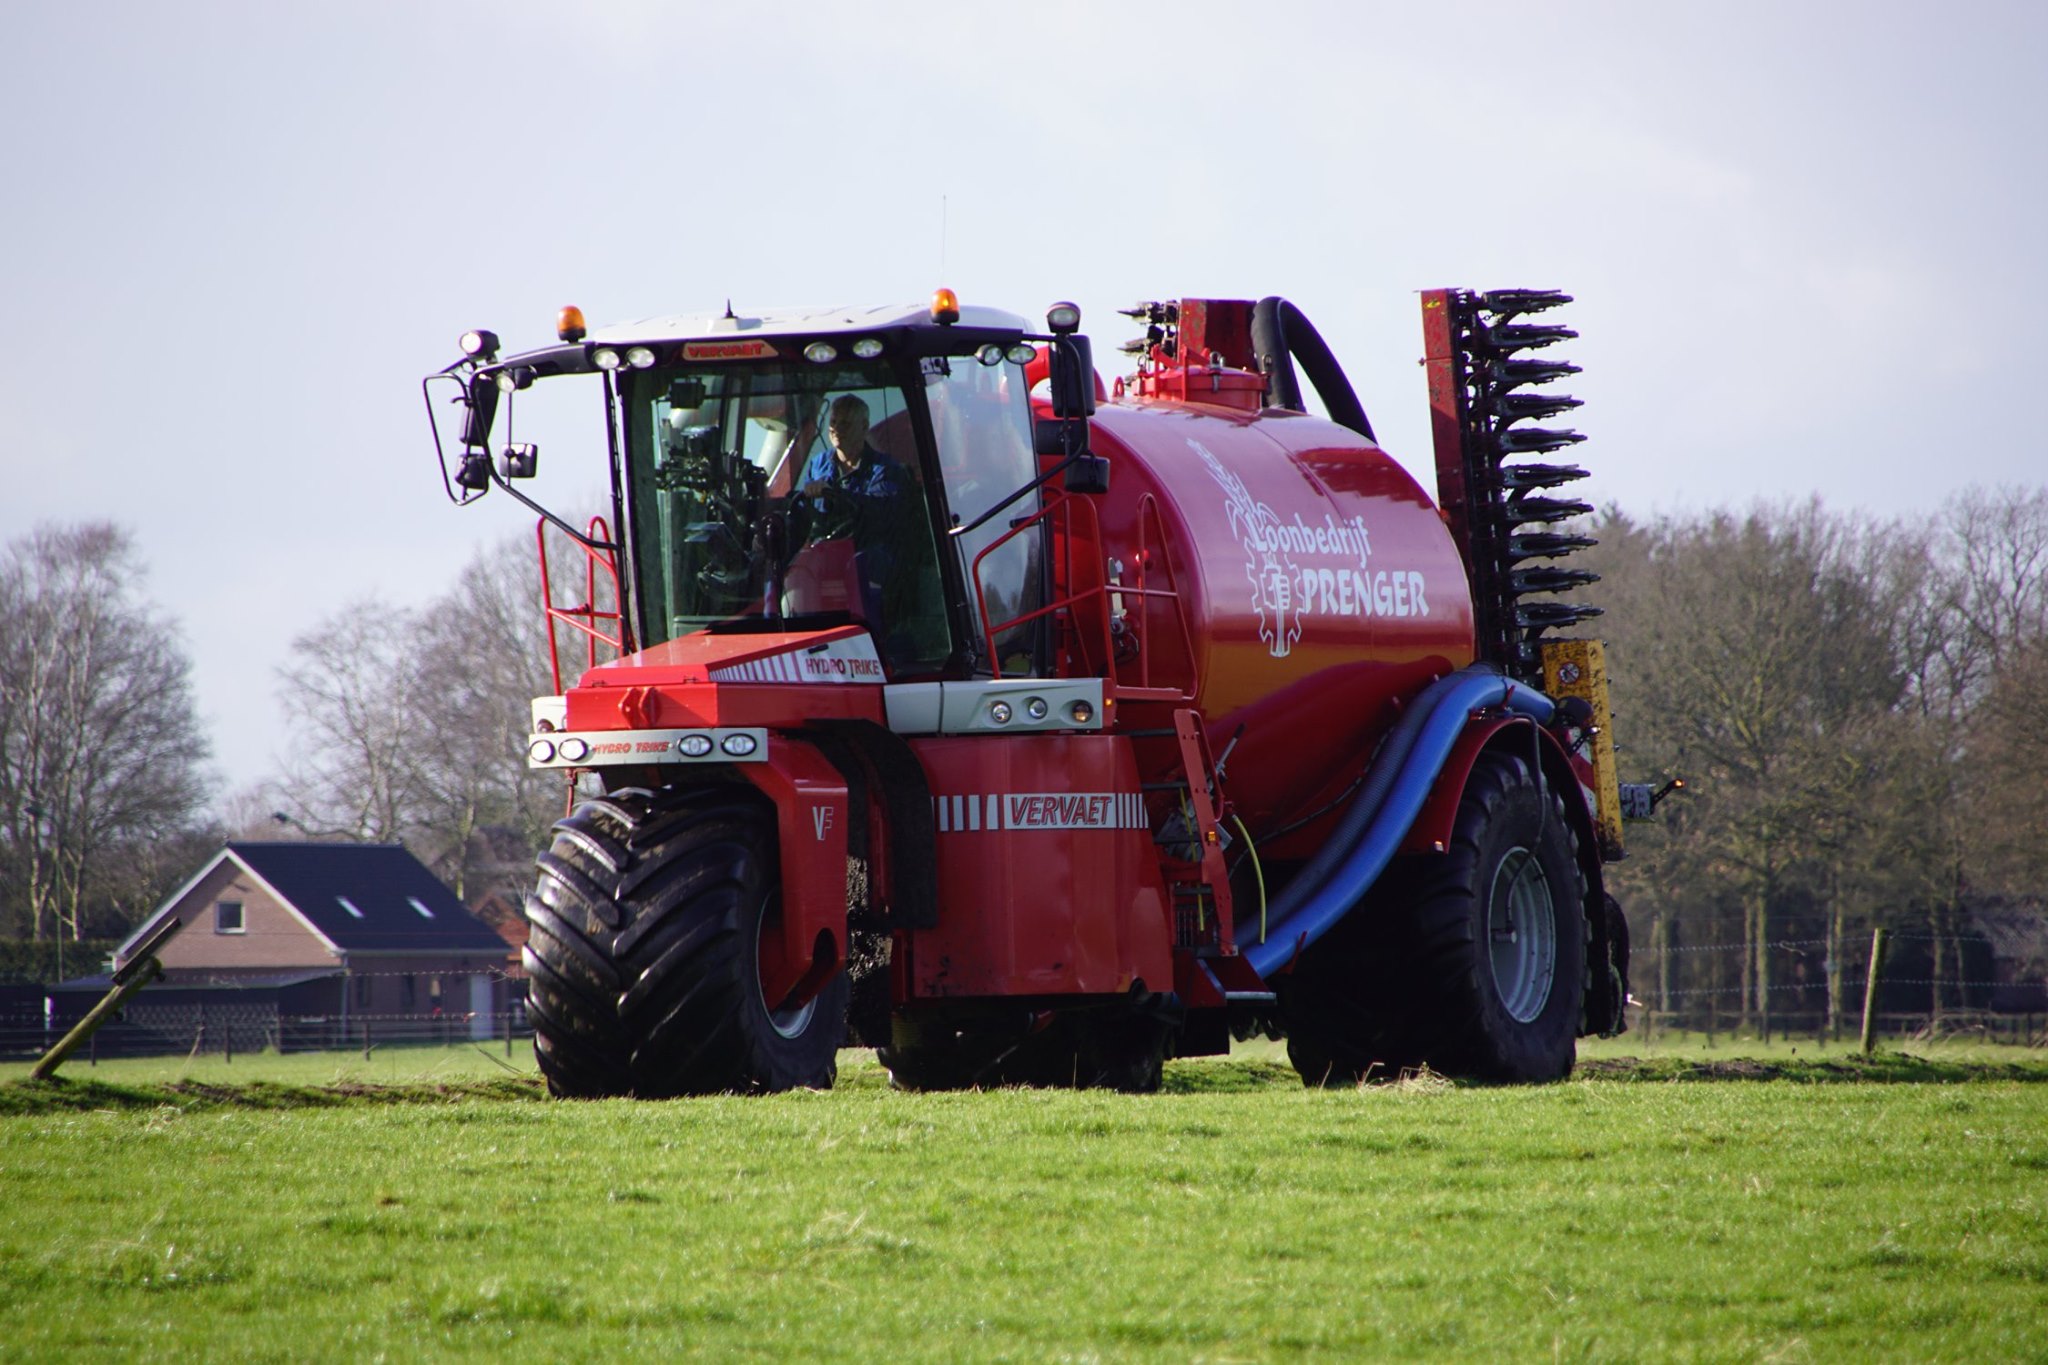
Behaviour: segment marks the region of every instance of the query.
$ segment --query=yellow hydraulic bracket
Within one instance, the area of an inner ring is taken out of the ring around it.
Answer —
[[[1608,683],[1602,642],[1591,639],[1557,639],[1543,641],[1541,648],[1546,692],[1555,700],[1571,697],[1583,698],[1592,708],[1592,737],[1587,753],[1595,774],[1596,825],[1604,860],[1613,861],[1623,857],[1621,796],[1616,771]]]

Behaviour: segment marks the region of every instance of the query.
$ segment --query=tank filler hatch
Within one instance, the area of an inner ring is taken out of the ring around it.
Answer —
[[[1185,299],[1139,303],[1121,312],[1146,326],[1145,334],[1124,343],[1120,349],[1137,360],[1137,372],[1128,380],[1118,379],[1118,396],[1128,391],[1140,399],[1208,404],[1254,413],[1266,402],[1267,379],[1260,373],[1251,333],[1255,304],[1248,300]]]

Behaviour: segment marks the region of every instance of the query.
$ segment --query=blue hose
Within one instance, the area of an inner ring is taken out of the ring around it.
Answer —
[[[1395,728],[1353,806],[1325,846],[1269,909],[1269,928],[1264,940],[1242,946],[1243,959],[1262,977],[1269,977],[1329,930],[1356,905],[1386,868],[1423,808],[1444,765],[1475,710],[1499,705],[1544,725],[1551,717],[1555,705],[1543,694],[1495,672],[1472,668],[1444,677],[1423,692]]]

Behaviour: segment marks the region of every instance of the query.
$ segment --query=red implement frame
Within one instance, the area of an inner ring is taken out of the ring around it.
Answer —
[[[1167,874],[1176,894],[1195,902],[1200,941],[1213,942],[1225,957],[1237,954],[1233,901],[1221,846],[1221,823],[1226,809],[1215,775],[1215,764],[1198,712],[1183,707],[1172,714],[1185,777],[1194,835],[1198,842],[1198,859],[1184,870],[1170,869]],[[1214,915],[1214,940],[1207,939],[1210,930],[1203,912],[1204,902]]]
[[[1469,520],[1470,500],[1466,477],[1466,404],[1465,383],[1449,289],[1426,290],[1422,296],[1425,343],[1425,363],[1437,481],[1438,503],[1470,577],[1475,573]]]
[[[557,605],[553,594],[546,534],[548,523],[542,519],[536,527],[542,597],[548,626],[548,642],[553,688],[558,695],[563,692],[559,642],[555,627],[558,622],[586,636],[588,668],[598,665],[600,644],[612,649],[614,659],[632,651],[630,632],[618,604],[622,602],[616,551],[582,544],[585,557],[585,592],[582,604],[574,606]],[[587,528],[588,540],[604,544],[612,541],[608,524],[602,516],[591,518]],[[600,570],[609,580],[613,608],[606,609],[596,606]],[[608,635],[600,625],[608,622],[616,632]]]

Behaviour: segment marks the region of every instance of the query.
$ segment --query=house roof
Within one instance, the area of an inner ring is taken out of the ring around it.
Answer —
[[[129,952],[201,882],[225,861],[232,861],[253,877],[312,930],[340,953],[463,953],[503,955],[506,942],[478,919],[402,845],[255,841],[230,843],[160,906],[114,955],[122,963]]]
[[[2048,905],[2038,898],[1988,898],[1971,907],[1969,916],[1975,927],[1990,944],[1996,958],[2024,963],[2048,961]]]

